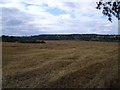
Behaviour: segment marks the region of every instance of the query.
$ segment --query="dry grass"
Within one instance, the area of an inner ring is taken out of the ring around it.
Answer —
[[[97,87],[95,88],[103,87],[101,88],[114,87],[118,87],[118,43],[102,42],[95,42],[75,41],[47,41],[47,43],[45,44],[30,44],[10,43],[3,43],[3,87],[9,87],[7,88],[16,87],[24,87],[41,88],[45,87],[62,88],[74,87],[85,88],[92,88]]]

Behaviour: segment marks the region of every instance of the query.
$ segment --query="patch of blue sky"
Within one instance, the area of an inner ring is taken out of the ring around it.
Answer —
[[[34,4],[30,4],[23,2],[22,3],[24,7],[24,9],[26,9],[27,10],[29,6],[34,6]]]
[[[67,13],[67,12],[58,8],[51,8],[49,7],[46,11],[56,16],[62,15]]]
[[[40,7],[46,10],[51,7],[48,6],[48,4],[43,4],[41,5],[40,6]]]
[[[32,6],[35,4],[30,4],[23,2],[22,3],[25,7]]]
[[[48,4],[43,4],[42,7],[48,7]]]
[[[23,5],[26,10],[27,10],[29,6],[41,6],[39,5],[31,4],[23,2],[22,3]]]

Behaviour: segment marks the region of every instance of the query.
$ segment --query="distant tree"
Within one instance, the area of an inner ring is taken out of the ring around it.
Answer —
[[[102,9],[102,13],[107,16],[108,16],[108,19],[111,23],[112,21],[112,16],[115,16],[119,21],[120,19],[120,0],[111,0],[107,1],[109,0],[103,0],[105,1],[101,0],[100,1],[95,3],[97,3],[97,5],[96,9],[100,9],[98,10]]]

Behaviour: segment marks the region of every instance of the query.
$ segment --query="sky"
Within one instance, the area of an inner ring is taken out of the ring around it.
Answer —
[[[118,22],[116,18],[115,17],[112,23],[108,21],[106,16],[103,15],[101,10],[98,10],[94,7],[96,7],[96,2],[100,0],[1,0],[0,3],[0,11],[1,9],[0,18],[0,28],[2,32],[0,33],[3,35],[22,36],[46,34],[118,34]]]

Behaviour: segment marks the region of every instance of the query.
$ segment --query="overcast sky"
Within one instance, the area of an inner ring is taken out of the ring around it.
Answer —
[[[113,23],[112,23],[108,21],[106,16],[102,15],[102,11],[98,10],[96,10],[96,1],[100,1],[98,0],[1,0],[0,3],[0,8],[2,8],[2,13],[0,13],[1,17],[2,15],[1,22],[2,30],[2,34],[7,35],[30,35],[49,34],[118,34],[118,23],[117,19],[114,18]]]

